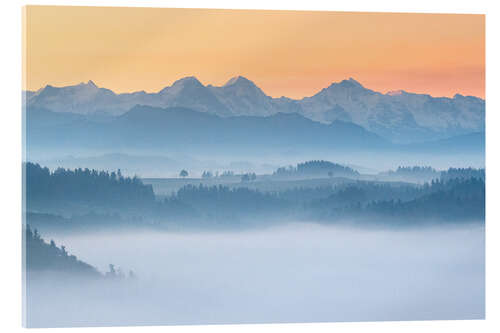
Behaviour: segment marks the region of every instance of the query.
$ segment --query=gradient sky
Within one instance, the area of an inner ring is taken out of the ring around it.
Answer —
[[[233,76],[242,75],[252,80],[268,94],[274,97],[285,96],[296,98],[312,95],[333,82],[352,77],[361,82],[365,87],[382,92],[400,89],[437,96],[452,96],[456,93],[484,97],[485,61],[485,16],[457,14],[418,14],[276,11],[84,7],[28,6],[25,13],[26,31],[26,63],[24,89],[36,90],[48,84],[60,86],[92,80],[99,86],[122,92],[142,90],[155,92],[184,76],[195,76],[204,84],[222,85]]]

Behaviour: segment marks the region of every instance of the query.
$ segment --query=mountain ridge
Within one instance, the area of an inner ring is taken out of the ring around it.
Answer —
[[[56,86],[48,84],[36,90],[22,90],[23,94],[33,95],[48,87],[53,88],[64,88],[89,85],[94,86],[100,89],[105,89],[111,91],[116,95],[128,95],[141,93],[150,94],[155,94],[159,93],[166,88],[172,87],[177,82],[189,78],[194,78],[203,85],[195,76],[187,76],[177,80],[170,86],[166,86],[155,92],[147,92],[144,90],[140,90],[117,93],[110,89],[97,86],[93,80],[89,80],[86,82],[81,82],[76,84],[63,86]],[[460,93],[455,93],[453,97],[443,96],[435,96],[428,93],[417,93],[411,92],[401,89],[397,89],[386,92],[385,95],[390,95],[393,93],[401,93],[423,95],[435,98],[442,98],[453,99],[457,97],[474,98],[483,101],[486,99],[473,95],[464,95]],[[211,84],[207,84],[206,87],[213,87],[218,88],[230,85],[237,79],[243,79],[256,84],[242,75],[238,75],[230,78],[225,84],[218,86]],[[300,98],[293,98],[283,95],[279,97],[270,97],[273,99],[281,99],[283,98],[298,101],[315,96],[318,92],[310,96],[304,96]],[[360,82],[351,77],[350,78],[342,80],[338,82],[333,82],[327,87],[321,89],[323,90],[335,84],[339,84],[345,81],[348,82],[350,81],[360,85],[366,89]],[[384,93],[378,92],[379,94],[384,95]]]
[[[267,116],[236,116],[224,117],[181,107],[163,108],[137,105],[125,114],[112,117],[103,121],[92,116],[55,112],[45,109],[36,109],[28,108],[26,120],[27,151],[71,149],[75,151],[82,148],[108,152],[112,149],[119,152],[128,149],[151,152],[158,152],[166,150],[183,152],[190,151],[217,152],[224,151],[241,153],[246,151],[267,152],[285,151],[291,148],[306,151],[369,152],[387,153],[392,152],[424,152],[429,154],[459,152],[484,153],[484,131],[438,140],[429,140],[423,143],[395,144],[356,124],[347,121],[335,120],[328,124],[315,121],[296,113],[278,113]]]
[[[65,147],[75,149],[84,146],[90,148],[114,148],[118,149],[134,147],[140,149],[147,148],[156,149],[188,147],[204,147],[217,150],[227,147],[238,150],[245,149],[256,150],[271,147],[285,148],[294,145],[316,147],[329,147],[342,150],[374,147],[388,147],[390,143],[377,135],[366,130],[359,125],[338,121],[327,124],[317,122],[295,113],[278,113],[264,117],[256,116],[238,116],[224,117],[181,107],[161,108],[141,105],[137,105],[128,112],[103,122],[92,121],[83,115],[54,112],[46,109],[28,109],[26,121],[27,125],[27,148],[46,149]]]
[[[485,130],[485,101],[478,97],[455,94],[454,98],[444,97],[433,97],[427,94],[419,94],[402,91],[383,94],[364,87],[361,83],[352,78],[333,83],[311,96],[300,99],[294,99],[286,97],[274,98],[269,96],[252,81],[242,76],[235,76],[221,86],[204,85],[193,75],[178,80],[155,93],[148,93],[143,91],[117,94],[111,90],[99,87],[92,81],[71,86],[57,87],[49,85],[35,92],[24,92],[26,106],[47,109],[57,112],[83,113],[104,112],[116,115],[123,114],[137,105],[146,105],[154,107],[183,107],[224,117],[249,115],[260,116],[267,116],[278,113],[297,113],[315,121],[327,123],[337,120],[349,121],[394,142],[407,143],[431,139],[438,139]]]

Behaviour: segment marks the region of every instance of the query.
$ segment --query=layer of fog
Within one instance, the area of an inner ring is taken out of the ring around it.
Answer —
[[[131,325],[233,323],[407,320],[454,319],[484,318],[484,227],[472,226],[395,230],[368,230],[297,224],[281,227],[243,232],[199,233],[131,232],[103,233],[81,236],[41,234],[46,239],[53,238],[57,244],[64,244],[71,253],[104,271],[111,262],[125,270],[133,270],[139,277],[133,281],[68,285],[61,281],[46,281],[45,288],[34,289],[37,301],[29,308],[29,326]]]
[[[189,172],[190,177],[200,177],[203,172],[207,170],[212,172],[230,170],[236,173],[254,172],[258,174],[270,174],[279,167],[293,165],[310,160],[326,160],[348,166],[364,174],[375,174],[382,171],[393,170],[400,166],[430,166],[441,171],[453,167],[473,167],[480,168],[485,166],[484,153],[443,154],[372,152],[353,152],[303,151],[261,152],[257,154],[245,153],[211,153],[206,155],[201,152],[194,155],[186,153],[173,153],[169,155],[162,155],[157,152],[138,152],[126,150],[117,150],[106,152],[92,152],[74,153],[70,156],[67,152],[61,152],[50,157],[45,153],[28,153],[24,160],[39,163],[52,169],[60,167],[71,168],[91,168],[103,170],[115,170],[120,168],[123,175],[130,176],[138,175],[144,178],[163,178],[178,177],[180,170],[185,169]]]

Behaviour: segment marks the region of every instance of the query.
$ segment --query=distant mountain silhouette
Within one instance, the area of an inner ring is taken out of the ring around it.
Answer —
[[[417,151],[421,152],[432,151],[440,151],[450,153],[469,153],[471,152],[485,154],[485,132],[476,132],[474,133],[466,134],[440,140],[409,144],[401,146],[410,151]]]
[[[78,114],[53,112],[45,109],[36,109],[28,108],[26,122],[28,152],[34,149],[50,150],[71,149],[75,152],[83,148],[103,150],[116,149],[147,149],[151,152],[161,153],[166,147],[171,151],[187,151],[191,149],[216,152],[225,149],[233,152],[251,149],[255,151],[273,151],[291,146],[309,150],[358,151],[384,151],[443,153],[456,153],[463,152],[484,153],[485,139],[483,131],[441,139],[409,144],[394,144],[354,123],[340,120],[335,120],[329,124],[314,121],[296,113],[277,113],[266,117],[252,116],[224,117],[180,107],[164,108],[145,106],[135,106],[128,112],[119,116],[111,116],[105,121],[96,120],[93,114],[87,116]]]
[[[44,149],[67,148],[118,148],[122,147],[131,148],[191,147],[206,148],[213,150],[232,147],[236,149],[247,147],[257,149],[301,145],[313,148],[327,148],[345,150],[357,150],[390,147],[390,143],[376,135],[355,124],[338,120],[328,124],[313,121],[295,113],[279,113],[265,117],[252,116],[224,117],[179,107],[174,107],[165,109],[147,106],[135,106],[129,112],[105,122],[92,121],[82,116],[68,113],[55,113],[44,109],[27,110],[27,143],[28,149],[39,147]]]
[[[452,136],[484,131],[485,125],[485,100],[476,97],[457,95],[451,98],[409,93],[401,90],[384,94],[368,89],[352,78],[333,84],[312,96],[297,100],[284,97],[274,98],[267,95],[251,81],[241,76],[230,79],[224,86],[205,86],[194,77],[183,78],[155,93],[140,92],[117,94],[108,89],[98,87],[91,81],[72,86],[60,87],[47,86],[35,92],[30,91],[24,92],[27,106],[33,108],[44,108],[52,111],[85,114],[97,112],[105,112],[117,115],[123,114],[136,105],[144,105],[158,107],[183,107],[224,117],[239,116],[268,116],[280,113],[297,113],[313,120],[325,123],[329,123],[336,120],[349,121],[394,142],[406,143],[434,139],[441,139]]]

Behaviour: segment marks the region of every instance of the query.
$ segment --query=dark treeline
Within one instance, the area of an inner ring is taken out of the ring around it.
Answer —
[[[77,229],[80,225],[93,230],[98,227],[111,228],[121,226],[166,226],[180,224],[184,226],[205,224],[211,222],[240,226],[243,222],[264,224],[271,220],[322,220],[333,221],[340,218],[363,217],[367,222],[373,217],[391,217],[409,219],[425,219],[484,220],[484,169],[450,169],[441,173],[441,177],[420,185],[407,183],[353,180],[346,179],[340,183],[313,187],[309,186],[263,191],[248,187],[244,181],[237,187],[221,185],[207,186],[186,185],[163,200],[156,200],[150,185],[146,186],[137,178],[126,178],[117,173],[100,172],[86,169],[69,170],[59,169],[53,172],[36,164],[27,163],[27,220],[46,231],[51,228]],[[302,164],[295,170],[319,170],[330,162],[313,161]],[[430,169],[401,168],[402,172],[434,171]],[[36,207],[29,202],[37,202]],[[61,212],[60,206],[67,210]],[[33,206],[40,209],[30,210]],[[140,209],[131,210],[132,206]]]
[[[344,182],[334,185],[328,185],[313,187],[296,187],[274,192],[271,192],[281,199],[296,203],[306,203],[325,199],[331,202],[337,202],[341,204],[352,201],[358,202],[359,201],[364,202],[372,200],[382,200],[396,198],[400,198],[403,200],[408,200],[416,197],[420,193],[419,189],[416,185],[408,183],[388,183],[356,180],[351,182]]]
[[[28,207],[31,203],[40,202],[58,202],[62,204],[66,202],[77,203],[82,203],[91,205],[114,206],[126,207],[130,205],[137,206],[154,203],[155,197],[151,185],[144,185],[138,177],[123,177],[120,172],[112,172],[83,169],[78,169],[72,170],[60,168],[52,172],[47,168],[42,168],[39,164],[25,163],[26,171],[26,196]]]
[[[337,218],[348,217],[365,219],[370,216],[372,220],[381,219],[388,223],[402,223],[414,221],[434,221],[438,220],[451,222],[462,221],[484,221],[485,213],[485,184],[482,178],[456,178],[448,180],[435,180],[420,187],[412,194],[413,198],[409,200],[395,197],[389,200],[367,200],[366,192],[360,187],[351,186],[333,195],[327,199],[317,201],[312,204],[311,215],[324,220],[333,220]]]
[[[314,160],[302,163],[298,163],[296,167],[292,166],[278,168],[273,174],[273,176],[278,177],[291,177],[308,176],[325,177],[323,178],[332,177],[352,177],[359,176],[359,173],[351,168],[327,161],[321,160]]]
[[[334,220],[342,218],[362,217],[369,221],[370,217],[385,218],[421,219],[452,220],[484,220],[485,200],[484,190],[485,184],[481,178],[456,178],[448,180],[437,179],[422,185],[379,183],[363,181],[312,188],[298,188],[277,192],[262,192],[245,188],[230,188],[223,186],[186,186],[164,201],[171,203],[175,202],[185,208],[191,208],[202,216],[209,217],[221,220],[228,218],[241,219],[245,217],[255,218],[256,216],[289,218],[312,220]]]
[[[422,188],[411,184],[402,184],[380,183],[365,181],[357,181],[353,183],[340,184],[334,187],[332,193],[325,197],[314,200],[314,204],[318,206],[327,205],[331,207],[341,207],[359,203],[364,204],[372,201],[387,200],[401,200],[406,201],[411,200],[422,194]]]
[[[412,220],[422,218],[448,220],[454,221],[461,220],[484,220],[485,216],[485,185],[483,179],[473,177],[466,179],[462,178],[434,181],[427,189],[427,193],[417,198],[407,202],[393,200],[389,201],[374,202],[367,207],[365,211],[384,216],[404,217],[405,219]]]
[[[396,170],[392,170],[385,172],[379,173],[379,176],[389,179],[423,182],[429,181],[440,177],[440,172],[429,166],[399,166]]]
[[[28,276],[31,271],[47,271],[74,274],[90,277],[101,277],[101,274],[92,266],[82,261],[78,260],[76,256],[67,253],[65,246],[58,247],[53,241],[46,243],[35,228],[32,232],[31,226],[27,225],[25,232],[26,269]]]
[[[270,216],[278,213],[283,214],[290,208],[290,203],[279,198],[276,194],[258,191],[244,187],[232,188],[220,185],[216,186],[204,186],[200,184],[199,186],[187,185],[177,191],[175,195],[165,200],[164,204],[181,206],[185,209],[190,210],[190,208],[205,218],[220,220],[229,219],[234,219],[238,220],[245,217]]]
[[[467,168],[450,168],[447,170],[439,171],[429,166],[399,166],[397,169],[379,173],[377,176],[378,179],[404,181],[409,181],[422,183],[429,182],[435,179],[449,180],[450,179],[461,178],[465,179],[470,178],[485,178],[485,169]]]
[[[405,175],[424,174],[422,175],[432,174],[436,174],[437,176],[438,172],[435,169],[429,166],[423,166],[404,167],[400,166],[394,171],[389,171],[389,173],[393,173],[398,174]]]
[[[62,277],[71,276],[81,278],[125,278],[125,275],[120,268],[116,268],[113,264],[109,264],[109,271],[103,274],[91,265],[80,260],[74,255],[69,254],[64,245],[59,246],[52,240],[48,243],[43,239],[36,228],[33,230],[29,224],[24,229],[25,238],[24,239],[24,246],[26,262],[26,275],[27,279],[31,279],[44,272],[58,274]],[[131,270],[127,276],[134,279],[135,275]]]
[[[485,169],[483,168],[478,169],[474,168],[449,168],[448,170],[444,171],[441,172],[440,177],[442,180],[457,179],[457,178],[462,179],[475,178],[485,180]]]

